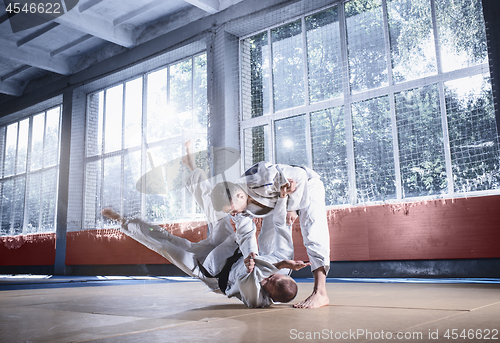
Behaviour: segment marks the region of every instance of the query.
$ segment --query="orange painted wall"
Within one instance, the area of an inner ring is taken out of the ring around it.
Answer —
[[[47,265],[53,265],[55,261],[55,257],[56,237],[55,233],[46,233],[42,234],[33,234],[8,237],[0,237],[0,266],[23,265],[34,265],[38,266]]]
[[[500,258],[500,196],[489,196],[448,200],[437,200],[389,205],[381,205],[329,210],[328,214],[331,239],[331,261],[338,261],[456,259],[479,258]],[[167,263],[165,259],[117,231],[107,229],[67,233],[66,265],[159,264]],[[0,238],[0,265],[53,265],[55,257],[55,234],[42,234]],[[174,234],[183,236],[193,241],[198,241],[206,237],[206,227],[202,222],[168,225],[167,229]],[[303,246],[299,226],[296,222],[293,227],[293,235],[297,259],[308,260]]]
[[[66,265],[109,265],[132,264],[161,264],[170,263],[166,259],[115,229],[101,229],[77,232],[71,232],[67,234]],[[184,237],[194,242],[196,242],[206,238],[207,228],[204,222],[196,222],[194,223],[186,223],[163,225],[167,230],[173,234]]]
[[[331,261],[403,260],[448,259],[489,258],[500,258],[500,196],[489,196],[444,200],[434,200],[410,203],[378,205],[334,210],[328,212],[330,235]],[[297,259],[308,259],[302,244],[299,225],[295,224],[292,231]]]

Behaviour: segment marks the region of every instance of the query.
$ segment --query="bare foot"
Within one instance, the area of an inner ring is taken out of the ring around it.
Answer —
[[[117,221],[121,224],[123,224],[124,220],[119,213],[115,212],[112,208],[105,208],[101,210],[101,214],[106,217],[112,220]]]
[[[292,306],[295,308],[318,308],[329,305],[329,298],[327,294],[326,293],[313,291],[313,293],[305,300],[301,302],[294,305]]]
[[[323,267],[318,268],[313,271],[314,277],[314,286],[312,294],[305,300],[301,302],[294,305],[295,308],[318,308],[329,305],[329,300],[326,289],[326,271],[324,265]]]

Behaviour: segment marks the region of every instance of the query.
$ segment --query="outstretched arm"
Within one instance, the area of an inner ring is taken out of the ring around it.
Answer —
[[[285,260],[278,262],[272,264],[278,269],[289,269],[294,270],[296,271],[311,265],[311,262],[307,262],[291,260]],[[254,253],[250,253],[244,260],[245,265],[248,273],[251,273],[255,267],[255,260],[256,254]]]
[[[284,260],[273,264],[278,269],[289,269],[294,270],[296,271],[311,265],[311,262],[306,262],[294,260]]]

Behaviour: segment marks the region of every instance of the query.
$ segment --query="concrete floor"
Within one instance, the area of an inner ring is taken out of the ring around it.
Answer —
[[[22,279],[4,276],[0,278],[0,342],[216,342],[285,342],[292,341],[407,342],[500,342],[500,283],[394,283],[348,282],[344,280],[330,280],[327,284],[331,305],[316,310],[294,309],[289,305],[280,304],[264,309],[248,309],[237,300],[209,292],[201,282],[187,278],[146,278],[115,280],[103,278],[73,278],[55,277],[40,279]],[[311,279],[299,282],[298,300],[305,299],[312,289]],[[449,338],[444,337],[448,330]]]

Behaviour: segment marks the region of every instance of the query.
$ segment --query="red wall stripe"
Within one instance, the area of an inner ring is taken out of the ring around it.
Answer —
[[[66,265],[110,265],[133,264],[162,264],[169,263],[166,259],[115,229],[98,229],[94,230],[67,233]],[[203,222],[196,222],[194,223],[180,223],[163,225],[163,227],[173,234],[184,237],[194,242],[196,242],[206,238],[207,228]]]
[[[21,265],[53,265],[55,261],[55,255],[56,237],[55,233],[43,233],[41,234],[35,234],[0,237],[0,265],[4,266]]]
[[[500,217],[497,212],[500,207],[500,196],[489,196],[444,200],[432,200],[398,204],[389,204],[329,210],[328,215],[330,232],[331,260],[336,261],[439,259],[500,258]],[[67,236],[66,265],[159,264],[168,263],[165,259],[116,230],[102,229],[77,232],[68,232]],[[55,258],[55,233],[0,238],[0,265],[53,265]],[[206,227],[203,222],[171,224],[164,226],[172,233],[196,241],[206,238]],[[293,234],[296,259],[308,260],[303,244],[297,220],[293,227]]]

